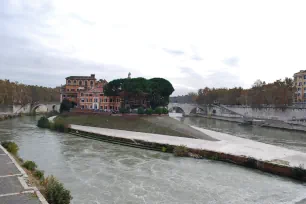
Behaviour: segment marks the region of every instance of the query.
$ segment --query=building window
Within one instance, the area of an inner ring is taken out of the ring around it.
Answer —
[[[65,89],[68,91],[69,93],[69,89]]]
[[[100,96],[103,96],[103,94],[100,94]]]
[[[83,97],[81,100],[81,102],[84,102],[85,101]]]
[[[114,109],[113,108],[113,106],[110,106],[110,110]]]
[[[74,80],[73,83],[76,84],[76,80]]]
[[[97,104],[98,100],[97,97],[96,99],[95,97],[94,102],[96,102]]]
[[[85,94],[81,93],[81,97],[82,96]]]
[[[88,98],[86,98],[86,102],[88,102]]]
[[[299,76],[299,79],[302,79],[302,76]]]
[[[71,82],[72,81],[68,80],[68,84],[71,84]]]
[[[100,106],[101,111],[103,108],[103,106]]]
[[[90,81],[90,85],[93,86],[93,81]]]
[[[71,89],[71,91],[75,91],[75,89]]]
[[[299,86],[302,86],[302,82],[299,82]]]
[[[110,98],[110,102],[113,102],[112,98]]]
[[[299,93],[296,95],[300,96],[302,94]]]
[[[90,109],[92,109],[92,105],[90,105]]]
[[[100,98],[100,102],[101,104],[103,100],[101,99],[103,98]]]
[[[306,93],[304,93],[304,99],[306,97]]]
[[[79,85],[81,86],[82,85],[82,81],[79,81]]]
[[[89,102],[92,102],[92,99],[90,97]]]
[[[297,88],[297,91],[301,91],[301,88]]]
[[[107,106],[103,106],[105,107],[103,108],[107,110]]]
[[[92,96],[92,94],[89,94],[89,96]]]
[[[105,97],[104,102],[107,102],[107,98],[106,99]]]
[[[306,75],[304,75],[304,79],[306,79]]]

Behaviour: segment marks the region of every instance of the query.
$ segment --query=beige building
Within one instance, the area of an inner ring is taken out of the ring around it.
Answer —
[[[300,71],[294,74],[294,84],[296,88],[296,92],[294,96],[294,102],[306,102],[306,70],[300,70]]]

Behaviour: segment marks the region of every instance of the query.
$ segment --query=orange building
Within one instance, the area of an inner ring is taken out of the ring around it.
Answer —
[[[66,78],[66,83],[61,89],[61,103],[63,99],[67,99],[76,103],[78,108],[86,109],[103,110],[105,111],[118,110],[121,106],[122,101],[120,96],[104,96],[103,86],[108,82],[105,80],[101,80],[97,81],[94,74],[89,75],[91,76],[70,76]]]

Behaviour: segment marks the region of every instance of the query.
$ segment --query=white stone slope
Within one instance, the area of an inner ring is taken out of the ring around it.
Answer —
[[[108,136],[131,139],[134,139],[163,144],[178,145],[184,145],[190,148],[198,149],[202,149],[220,152],[227,153],[234,155],[242,155],[255,158],[261,160],[267,161],[276,160],[280,160],[284,163],[291,166],[295,166],[304,165],[306,168],[306,154],[304,153],[276,146],[258,142],[251,140],[241,138],[227,134],[209,130],[196,127],[192,127],[206,134],[211,137],[212,137],[217,139],[221,141],[209,141],[205,140],[188,138],[146,133],[129,131],[110,129],[94,127],[75,125],[71,125],[72,129],[94,133]]]

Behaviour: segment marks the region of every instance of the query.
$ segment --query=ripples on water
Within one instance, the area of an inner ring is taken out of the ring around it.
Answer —
[[[63,182],[67,188],[71,190],[74,198],[72,202],[76,204],[85,203],[107,204],[112,203],[129,203],[133,204],[142,203],[164,203],[168,204],[177,203],[187,204],[192,203],[231,203],[235,204],[254,203],[266,204],[275,203],[296,203],[306,197],[306,186],[300,183],[291,180],[220,162],[204,160],[198,160],[187,158],[177,158],[169,154],[126,147],[77,137],[67,134],[63,134],[37,128],[35,118],[26,117],[8,121],[0,122],[0,140],[12,139],[16,141],[20,147],[20,154],[24,159],[33,160],[38,164],[39,168],[45,170],[47,174],[53,174]]]

